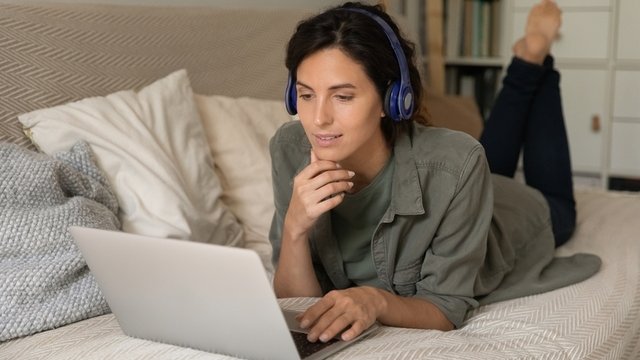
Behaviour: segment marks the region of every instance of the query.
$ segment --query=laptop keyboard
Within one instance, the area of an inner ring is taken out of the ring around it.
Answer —
[[[323,349],[340,340],[332,339],[324,343],[320,341],[315,342],[309,342],[307,339],[307,334],[293,331],[290,331],[299,354],[302,359]]]

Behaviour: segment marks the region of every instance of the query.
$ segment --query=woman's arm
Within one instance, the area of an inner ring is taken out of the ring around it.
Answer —
[[[306,234],[296,235],[289,231],[285,220],[284,230],[282,237],[282,245],[279,259],[274,278],[274,287],[277,297],[296,297],[300,296],[309,297],[313,297],[322,296],[322,291],[315,275],[311,258],[309,244]]]
[[[387,304],[383,312],[378,318],[381,323],[386,325],[412,328],[433,329],[445,331],[453,330],[454,326],[440,310],[437,306],[426,300],[414,297],[404,297],[396,295],[380,289],[375,289],[379,291]]]
[[[387,291],[372,287],[364,286],[330,292],[307,310],[299,319],[301,327],[309,329],[308,339],[312,342],[318,340],[325,342],[338,334],[344,329],[350,326],[341,336],[343,340],[347,341],[354,338],[373,324],[377,320],[384,325],[411,328],[446,330],[451,330],[455,327],[436,306],[426,300],[418,298],[398,296]]]
[[[335,162],[318,160],[311,150],[311,163],[294,178],[292,196],[283,223],[281,246],[278,263],[274,277],[274,286],[277,297],[322,296],[322,290],[314,272],[308,237],[308,233],[320,216],[324,213],[332,209],[342,202],[344,192],[350,189],[354,184],[348,180],[353,177],[354,173],[340,168]]]
[[[456,188],[448,205],[446,214],[440,224],[437,234],[425,255],[421,279],[416,282],[417,294],[413,297],[403,297],[380,289],[369,287],[360,287],[330,292],[301,316],[301,325],[310,329],[309,340],[326,340],[346,329],[341,338],[346,340],[354,338],[377,320],[386,325],[404,327],[445,330],[450,330],[462,323],[467,310],[474,304],[474,285],[476,277],[484,261],[487,233],[490,223],[493,204],[491,180],[482,148],[479,144],[474,144],[465,155],[463,170],[459,172]]]

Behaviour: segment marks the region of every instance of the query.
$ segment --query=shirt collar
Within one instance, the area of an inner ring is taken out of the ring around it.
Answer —
[[[389,222],[393,220],[394,215],[420,215],[425,213],[422,190],[413,150],[413,139],[410,129],[397,137],[394,149],[395,170],[393,177],[391,201],[389,209],[383,218],[383,221]]]

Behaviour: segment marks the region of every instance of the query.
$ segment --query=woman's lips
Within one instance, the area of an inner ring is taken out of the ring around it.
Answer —
[[[341,134],[315,134],[314,136],[316,140],[316,144],[319,146],[324,147],[328,147],[336,144],[342,136]]]

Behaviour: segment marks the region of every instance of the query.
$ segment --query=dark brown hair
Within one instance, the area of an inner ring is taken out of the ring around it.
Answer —
[[[342,5],[331,8],[299,23],[287,46],[286,59],[286,66],[291,76],[295,77],[297,69],[301,62],[309,56],[321,50],[334,47],[343,51],[356,62],[362,65],[367,75],[375,85],[382,101],[384,101],[388,85],[401,77],[397,59],[385,32],[375,20],[365,14],[352,11],[345,11],[346,8],[360,8],[378,16],[388,23],[396,35],[406,56],[409,69],[409,76],[413,91],[415,104],[411,119],[395,123],[390,117],[386,116],[381,120],[381,127],[388,143],[393,144],[399,133],[410,130],[414,121],[426,124],[426,119],[422,116],[421,107],[423,92],[420,75],[415,63],[415,45],[401,34],[397,25],[379,4],[374,6],[355,2],[348,2]]]

